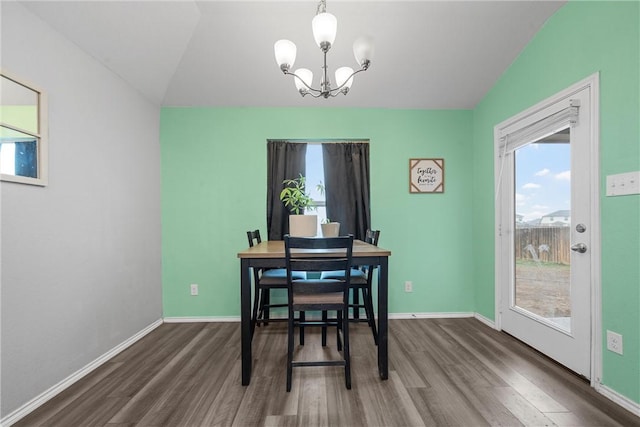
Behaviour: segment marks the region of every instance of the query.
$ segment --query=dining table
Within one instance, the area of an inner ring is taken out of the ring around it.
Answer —
[[[284,241],[278,240],[265,241],[241,251],[236,255],[240,259],[241,350],[242,385],[249,385],[251,379],[252,365],[252,340],[251,319],[252,295],[251,268],[286,268]],[[352,261],[353,265],[377,266],[377,297],[378,339],[377,354],[379,374],[382,380],[388,379],[388,261],[391,251],[360,240],[354,240],[352,255]],[[329,250],[314,250],[313,256],[321,257]]]

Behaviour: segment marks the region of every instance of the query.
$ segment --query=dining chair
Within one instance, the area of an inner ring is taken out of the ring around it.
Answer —
[[[376,266],[354,266],[351,270],[351,279],[350,286],[352,294],[352,301],[350,304],[354,316],[349,318],[351,322],[366,322],[371,329],[375,345],[378,345],[378,336],[373,307],[372,288],[373,274]],[[380,230],[367,230],[365,236],[365,242],[377,246],[380,234]],[[344,273],[340,271],[328,271],[321,274],[321,278],[340,278]],[[363,308],[365,312],[365,318],[360,318],[360,311]],[[362,304],[359,298],[360,292],[362,295]]]
[[[271,304],[271,289],[287,289],[287,273],[285,268],[262,269],[258,268],[253,268],[254,283],[254,298],[251,321],[251,331],[253,332],[256,326],[264,325],[268,325],[269,321],[285,321],[288,319],[272,319],[270,315],[272,308],[287,307],[287,303]],[[260,232],[258,229],[251,231],[247,231],[247,235],[249,247],[251,247],[262,242]],[[292,275],[294,280],[302,279],[306,279],[306,272],[295,271]],[[301,333],[301,343],[304,343],[303,333]]]
[[[327,238],[292,237],[286,234],[284,238],[288,294],[288,337],[287,360],[287,393],[291,390],[293,368],[311,366],[345,366],[345,384],[347,389],[351,389],[348,312],[349,308],[349,291],[353,244],[353,235]],[[308,327],[310,326],[320,326],[324,328],[336,325],[338,351],[342,350],[343,360],[293,361],[295,327]],[[293,280],[293,271],[319,272],[326,271],[343,271],[343,277],[335,279],[310,278],[303,280]],[[324,314],[321,321],[296,319],[294,314],[296,312],[313,311],[336,311],[336,318],[329,319]],[[317,250],[321,251],[320,257]]]

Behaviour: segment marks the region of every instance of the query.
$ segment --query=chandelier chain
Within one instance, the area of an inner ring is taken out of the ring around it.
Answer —
[[[317,7],[316,15],[320,14],[321,13],[326,13],[326,0],[320,0],[320,1]]]

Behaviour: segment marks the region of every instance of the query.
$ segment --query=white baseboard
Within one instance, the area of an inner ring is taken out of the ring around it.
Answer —
[[[240,322],[241,320],[240,316],[230,316],[226,317],[210,316],[203,316],[199,317],[165,317],[164,320],[165,323],[196,323],[219,322]]]
[[[454,318],[465,318],[474,317],[484,323],[493,328],[495,328],[493,321],[477,313],[469,312],[432,312],[428,313],[390,313],[388,317],[390,319],[421,319]],[[237,316],[220,317],[216,316],[205,316],[195,317],[164,317],[164,323],[188,323],[211,322],[240,322],[241,318]],[[277,319],[286,318],[286,313],[282,314],[272,314],[272,318]]]
[[[598,392],[606,397],[615,403],[637,416],[640,417],[640,403],[635,402],[608,387],[601,384],[596,384],[595,388]]]
[[[474,312],[474,317],[482,323],[492,328],[492,329],[496,329],[496,326],[494,321],[476,312],[475,314]]]
[[[494,328],[494,325],[492,321],[477,313],[469,312],[432,312],[428,313],[390,313],[388,317],[390,319],[432,319],[443,318],[465,318],[474,317],[491,327]],[[210,322],[240,322],[241,318],[237,316],[220,317],[214,316],[207,316],[197,317],[164,317],[164,323],[187,323]],[[272,314],[272,317],[276,319],[286,318],[286,314]]]
[[[431,312],[429,313],[391,313],[387,316],[390,320],[397,319],[426,319],[449,318],[465,318],[474,317],[474,312]]]
[[[0,420],[0,426],[4,427],[8,427],[15,423],[60,393],[100,366],[114,357],[148,334],[163,323],[162,319],[159,319],[96,359],[50,388],[23,405]]]

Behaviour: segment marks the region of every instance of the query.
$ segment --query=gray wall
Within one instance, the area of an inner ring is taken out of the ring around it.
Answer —
[[[162,317],[161,293],[159,107],[147,101],[115,75],[14,2],[1,2],[1,68],[49,92],[49,186],[44,188],[10,183],[1,183],[1,399],[0,420],[13,411]]]

